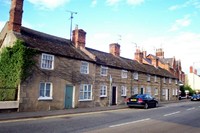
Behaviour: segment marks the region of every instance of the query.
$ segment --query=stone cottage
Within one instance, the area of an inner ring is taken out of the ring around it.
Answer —
[[[154,65],[145,63],[137,60],[124,58],[120,56],[120,45],[117,43],[113,43],[109,45],[109,53],[104,52],[86,47],[86,32],[83,30],[76,27],[73,33],[73,37],[72,42],[68,39],[57,37],[21,26],[23,7],[23,0],[12,0],[10,15],[10,19],[6,24],[0,34],[0,48],[12,46],[15,41],[19,39],[25,42],[25,46],[38,51],[38,53],[34,58],[36,65],[34,66],[32,74],[24,81],[22,81],[18,88],[19,92],[18,97],[19,104],[18,109],[20,111],[32,111],[47,110],[62,109],[86,107],[107,106],[111,105],[116,106],[120,104],[125,104],[125,99],[133,94],[144,93],[149,93],[159,100],[177,100],[176,93],[179,88],[177,82],[177,78],[168,71],[156,65],[157,61],[156,59]],[[143,55],[136,52],[134,57],[138,58]]]

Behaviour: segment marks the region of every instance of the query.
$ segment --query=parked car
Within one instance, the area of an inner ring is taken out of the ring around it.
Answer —
[[[150,107],[157,107],[158,105],[158,101],[150,95],[148,94],[134,94],[136,95],[132,95],[129,99],[128,97],[127,102],[128,107],[142,107],[146,109],[148,109]]]
[[[195,101],[200,100],[200,94],[193,94],[193,96],[191,96],[191,101],[197,100]]]

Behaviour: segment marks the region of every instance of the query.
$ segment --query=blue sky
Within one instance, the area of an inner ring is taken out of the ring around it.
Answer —
[[[24,9],[22,25],[36,30],[69,39],[70,35],[70,13],[67,11],[73,11],[78,13],[74,15],[73,24],[73,30],[76,25],[87,32],[86,42],[86,46],[92,48],[109,53],[109,44],[116,42],[121,45],[121,56],[132,59],[134,58],[134,54],[136,47],[136,43],[139,48],[147,51],[147,54],[155,54],[155,48],[163,48],[167,59],[175,56],[177,60],[181,59],[183,71],[187,73],[189,72],[189,66],[194,64],[196,69],[200,69],[200,31],[198,27],[200,23],[200,0],[24,0]],[[0,30],[4,26],[5,22],[9,20],[10,0],[1,0],[0,5],[1,12],[0,13]]]

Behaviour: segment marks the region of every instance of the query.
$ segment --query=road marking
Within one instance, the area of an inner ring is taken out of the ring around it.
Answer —
[[[88,112],[82,113],[70,114],[70,113],[68,114],[60,115],[44,116],[39,117],[35,118],[34,117],[34,116],[29,118],[25,118],[13,119],[4,120],[0,120],[0,124],[3,123],[19,122],[30,121],[42,120],[49,119],[57,118],[70,117],[80,116],[84,115],[95,114],[99,114],[109,112],[116,112],[124,110],[129,110],[125,108],[125,109],[108,110],[104,111]]]
[[[187,111],[195,109],[195,107],[191,108],[186,109],[189,110]]]
[[[178,112],[168,113],[170,114],[166,114],[163,116],[168,116],[180,113],[180,111],[176,111]]]
[[[150,118],[146,118],[148,119],[143,119],[135,121],[124,123],[114,125],[108,126],[111,128],[125,125],[136,123],[150,120]]]

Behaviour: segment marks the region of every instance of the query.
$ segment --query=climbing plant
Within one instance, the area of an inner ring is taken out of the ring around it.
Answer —
[[[0,101],[13,100],[15,100],[16,94],[14,93],[17,93],[17,87],[21,81],[25,80],[30,74],[31,69],[35,62],[33,59],[33,57],[36,53],[36,51],[25,46],[25,42],[21,41],[22,40],[17,40],[13,46],[14,47],[6,47],[2,49],[0,56]]]

